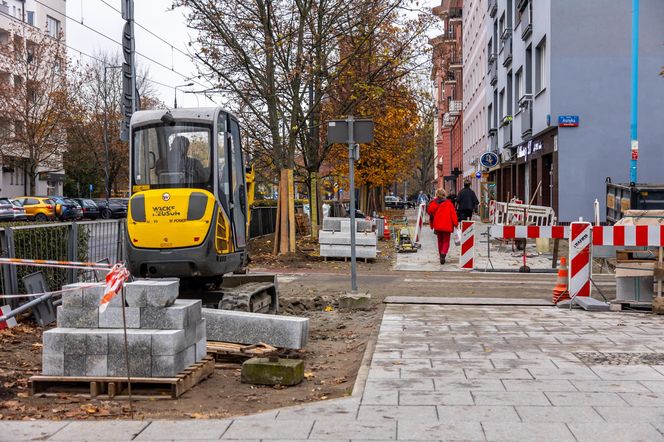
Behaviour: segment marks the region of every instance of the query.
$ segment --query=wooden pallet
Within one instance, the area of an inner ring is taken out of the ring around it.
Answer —
[[[648,311],[652,311],[652,302],[640,301],[618,300],[611,300],[610,303],[610,307],[612,311],[621,311],[625,309]]]
[[[129,398],[127,388],[127,377],[84,377],[50,376],[36,375],[29,379],[31,395],[42,397],[56,397],[66,394],[90,398],[123,400]],[[141,377],[131,378],[132,399],[153,399],[158,398],[169,399],[178,397],[212,375],[215,368],[214,358],[207,356],[202,360],[190,366],[173,378],[149,378]]]
[[[275,347],[262,343],[251,345],[246,345],[233,343],[213,341],[208,341],[207,346],[208,355],[212,355],[217,361],[229,362],[230,361],[242,361],[254,357],[265,357],[274,353],[279,350]]]

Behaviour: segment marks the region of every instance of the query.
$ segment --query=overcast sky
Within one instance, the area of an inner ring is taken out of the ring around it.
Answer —
[[[182,9],[169,10],[173,0],[137,0],[135,4],[135,21],[166,41],[162,41],[138,26],[135,27],[136,39],[136,51],[155,60],[151,61],[140,55],[136,55],[139,66],[148,67],[151,79],[169,86],[154,85],[161,99],[170,106],[173,106],[174,86],[184,85],[190,82],[188,78],[197,75],[196,66],[192,60],[177,49],[189,54],[188,42],[193,38],[193,32],[187,28]],[[85,25],[120,42],[124,22],[119,14],[100,0],[68,0],[67,5],[67,13],[66,36],[68,45],[76,50],[70,50],[71,56],[89,62],[89,58],[75,51],[79,51],[92,55],[97,54],[101,51],[111,52],[121,50],[119,45],[85,27]],[[178,88],[178,106],[185,107],[216,105],[201,94],[185,94]],[[202,80],[194,78],[199,84],[181,89],[187,90],[202,90],[206,83]],[[119,11],[121,0],[103,0]],[[440,4],[440,0],[429,0],[422,3],[430,7]]]

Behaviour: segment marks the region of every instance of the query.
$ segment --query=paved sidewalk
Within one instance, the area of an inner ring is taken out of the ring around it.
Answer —
[[[361,394],[349,398],[301,406],[230,420],[202,420],[135,422],[104,421],[100,422],[1,422],[0,439],[13,441],[34,438],[65,441],[92,440],[192,440],[291,441],[408,440],[523,441],[664,441],[664,364],[664,344],[660,337],[663,318],[642,314],[598,313],[533,306],[529,307],[389,304],[386,309],[365,387]],[[652,365],[645,365],[647,355]]]
[[[440,265],[437,244],[437,237],[430,228],[428,224],[423,224],[420,240],[421,247],[417,253],[397,253],[397,261],[394,268],[399,271],[461,271],[458,266],[459,258],[459,247],[455,246],[452,238],[449,252],[445,265]],[[512,250],[512,244],[501,244],[496,241],[492,241],[490,252],[487,248],[487,229],[489,225],[480,222],[475,217],[475,253],[474,268],[479,271],[490,270],[508,270],[517,271],[523,264],[522,251]],[[537,254],[534,240],[529,240],[527,247],[527,265],[533,270],[551,270],[552,254]],[[409,212],[409,219],[415,219]]]

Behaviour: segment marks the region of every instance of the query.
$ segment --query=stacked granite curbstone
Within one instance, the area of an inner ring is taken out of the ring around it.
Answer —
[[[201,314],[201,300],[178,300],[179,280],[169,279],[165,280],[140,280],[126,284],[126,297],[125,316],[127,328],[127,345],[131,377],[172,377],[206,356],[206,326]],[[43,333],[43,374],[63,376],[127,376],[122,309],[122,298],[119,294],[113,298],[104,312],[99,313],[99,304],[104,292],[104,284],[79,284],[64,286],[63,302],[57,311],[57,327]]]
[[[319,233],[320,256],[327,257],[351,257],[350,236],[350,218],[324,218],[322,230]],[[377,239],[376,234],[372,232],[372,222],[361,219],[356,219],[356,257],[363,258],[375,259],[377,255]]]

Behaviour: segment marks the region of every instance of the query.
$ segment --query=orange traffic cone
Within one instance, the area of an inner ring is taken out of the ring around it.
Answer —
[[[569,299],[568,282],[568,269],[566,263],[566,258],[562,257],[560,260],[560,264],[558,268],[558,274],[557,283],[553,290],[553,297],[552,301],[555,304],[563,300]]]
[[[388,221],[389,220],[385,219],[384,228],[383,239],[388,240],[392,239],[391,238],[390,230],[389,228]]]

